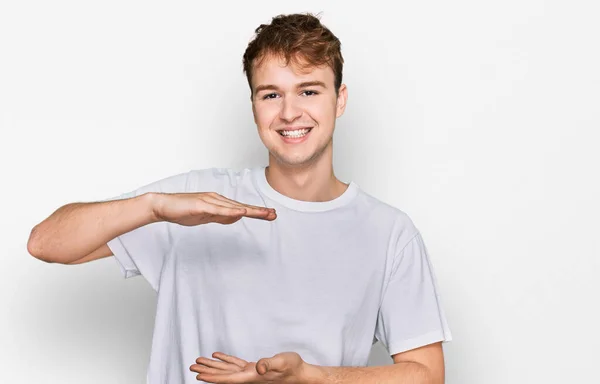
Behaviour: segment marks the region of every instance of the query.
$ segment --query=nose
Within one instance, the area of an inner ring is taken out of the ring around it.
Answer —
[[[280,117],[282,120],[290,122],[294,120],[302,115],[302,110],[296,104],[293,99],[285,97],[281,104]]]

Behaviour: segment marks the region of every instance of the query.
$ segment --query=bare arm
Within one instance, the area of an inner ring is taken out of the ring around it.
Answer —
[[[66,264],[77,264],[98,259],[112,254],[106,243],[123,234],[151,223],[165,221],[187,226],[201,225],[210,222],[230,225],[244,217],[267,220],[273,220],[277,217],[274,209],[240,203],[213,192],[183,193],[167,193],[149,192],[127,199],[85,203],[71,203],[60,208],[42,222],[34,227],[31,232],[27,247],[30,254],[39,259],[47,262]]]
[[[358,367],[336,367],[307,364],[307,375],[303,382],[324,384],[328,383],[343,384],[347,383],[408,384],[445,384],[445,367],[443,349],[440,341],[432,344],[404,352],[392,355],[394,364],[382,366]]]
[[[116,237],[140,227],[151,223],[160,221],[156,216],[153,209],[154,193],[148,193],[127,199],[101,202],[73,203],[62,206],[47,218],[32,229],[27,246],[29,254],[45,262],[68,264],[83,262],[107,256],[112,254],[106,243]]]

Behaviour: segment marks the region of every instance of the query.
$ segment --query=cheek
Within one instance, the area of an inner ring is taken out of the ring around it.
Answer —
[[[325,124],[329,121],[333,119],[335,116],[336,111],[334,105],[333,107],[327,104],[322,104],[318,104],[312,105],[306,108],[306,110],[310,117],[316,121],[320,124]]]
[[[278,110],[277,106],[273,105],[263,105],[255,109],[255,115],[256,121],[260,128],[267,127],[275,120],[278,114]]]

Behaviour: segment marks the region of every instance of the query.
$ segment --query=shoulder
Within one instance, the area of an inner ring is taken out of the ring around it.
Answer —
[[[395,244],[394,248],[399,249],[410,242],[419,232],[419,230],[409,214],[404,209],[392,205],[377,198],[372,195],[360,190],[361,199],[367,208],[373,222],[380,223],[386,227],[390,231],[391,239]]]
[[[361,189],[359,189],[360,198],[362,199],[362,203],[380,220],[393,223],[394,226],[399,230],[406,230],[414,232],[418,231],[413,221],[407,212],[403,209],[385,202]]]

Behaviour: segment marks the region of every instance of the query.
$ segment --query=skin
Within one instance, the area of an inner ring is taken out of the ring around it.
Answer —
[[[238,357],[219,352],[212,353],[213,359],[199,357],[189,369],[197,374],[195,378],[209,383],[226,384],[269,384],[273,383],[284,384],[321,384],[330,383],[343,384],[357,383],[372,384],[412,383],[443,384],[445,380],[445,369],[443,352],[441,341],[411,350],[393,355],[394,364],[382,366],[358,367],[342,367],[313,365],[304,361],[297,352],[283,352],[268,358],[262,358],[255,362],[248,362]]]
[[[244,384],[263,383],[293,383],[295,384],[311,382],[318,377],[316,372],[309,371],[315,367],[303,361],[299,354],[292,352],[286,352],[280,353],[270,358],[263,358],[256,362],[248,362],[240,358],[219,352],[215,352],[212,359],[201,357],[197,359],[195,364],[190,367],[191,371],[198,373],[197,380],[201,380],[212,383]]]
[[[346,105],[348,94],[346,85],[342,84],[337,95],[334,86],[334,72],[329,66],[313,67],[303,71],[292,60],[287,66],[282,58],[274,56],[266,56],[260,66],[254,66],[252,80],[252,109],[255,123],[261,140],[269,152],[269,164],[266,170],[266,176],[269,183],[274,189],[286,196],[302,201],[328,201],[340,196],[348,186],[335,177],[333,169],[333,135],[337,118],[343,115]],[[277,130],[287,126],[298,127],[313,127],[307,140],[298,144],[285,144]],[[320,82],[324,85],[297,87],[304,82]],[[275,86],[264,89],[268,85]]]
[[[349,186],[336,178],[333,171],[333,137],[336,121],[344,112],[348,96],[346,84],[341,84],[339,91],[335,92],[333,70],[327,66],[303,70],[290,61],[287,66],[282,58],[275,56],[266,56],[260,66],[254,66],[252,80],[252,109],[259,136],[269,153],[269,165],[266,170],[267,180],[272,187],[283,195],[302,201],[329,201],[341,195]],[[200,357],[189,367],[191,371],[197,373],[196,379],[212,383],[234,384],[273,383],[305,383],[408,382],[444,383],[444,364],[441,343],[436,343],[393,355],[394,367],[323,367],[307,363],[296,352],[284,352],[252,362],[220,352],[213,353],[212,358]],[[308,140],[297,144],[285,144],[277,130],[287,127],[313,127]],[[299,86],[306,82],[319,82],[323,85]]]
[[[328,66],[300,68],[293,59],[288,63],[281,57],[267,54],[259,65],[254,65],[252,71],[252,112],[260,139],[269,152],[269,163],[265,174],[270,185],[281,194],[301,201],[330,201],[343,194],[348,185],[336,178],[333,169],[333,137],[336,121],[344,113],[348,95],[347,86],[343,83],[336,93],[334,82],[335,78],[333,70]],[[218,380],[219,374],[228,373],[236,376],[221,376],[221,380],[244,383],[261,382],[272,380],[279,382],[296,382],[307,374],[306,364],[297,353],[285,352],[274,356],[275,360],[263,359],[255,363],[217,352],[212,356],[222,361],[199,357],[189,369],[198,373],[197,380]],[[304,142],[295,144],[285,143],[277,131],[285,127],[312,127],[309,137]],[[271,362],[270,369],[267,373],[267,361]]]

